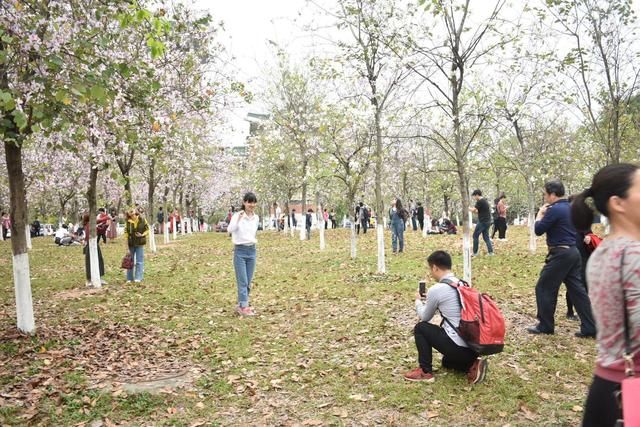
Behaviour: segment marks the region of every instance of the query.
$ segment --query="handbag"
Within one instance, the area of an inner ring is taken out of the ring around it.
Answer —
[[[127,253],[123,258],[121,264],[121,268],[124,269],[129,270],[133,268],[133,258],[131,254],[132,253]]]
[[[626,378],[621,382],[620,401],[622,407],[623,425],[628,426],[640,426],[640,407],[637,402],[640,402],[640,376],[635,376],[634,357],[630,334],[630,323],[626,297],[624,289],[623,262],[624,264],[624,250],[621,259],[621,281],[623,293],[624,325],[624,330],[625,348],[623,356],[625,365],[625,372]]]

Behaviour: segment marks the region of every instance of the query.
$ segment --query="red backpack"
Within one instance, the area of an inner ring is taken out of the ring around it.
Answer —
[[[453,328],[469,347],[480,355],[488,355],[502,352],[504,347],[505,329],[505,321],[501,311],[489,295],[480,292],[462,279],[455,283],[447,278],[440,281],[447,284],[457,290],[458,297],[461,307],[461,316],[459,327],[455,328],[445,317],[444,320]]]
[[[602,241],[600,237],[595,234],[590,232],[585,235],[590,237],[590,242],[586,247],[588,252],[591,253],[599,246]]]

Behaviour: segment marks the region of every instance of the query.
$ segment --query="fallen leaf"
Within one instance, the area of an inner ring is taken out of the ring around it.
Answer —
[[[576,405],[572,407],[572,411],[573,411],[578,413],[583,411],[583,407],[579,405]]]

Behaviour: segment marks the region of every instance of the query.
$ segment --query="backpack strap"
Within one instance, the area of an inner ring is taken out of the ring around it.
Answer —
[[[462,302],[459,293],[457,289],[460,285],[459,282],[454,282],[453,280],[446,278],[442,278],[439,283],[443,283],[446,284],[455,290],[458,301],[460,306],[460,310],[462,310]],[[440,325],[441,327],[445,322],[460,336],[458,328],[456,327],[440,312],[443,320]]]

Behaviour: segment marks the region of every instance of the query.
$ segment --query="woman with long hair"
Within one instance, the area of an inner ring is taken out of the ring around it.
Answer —
[[[592,199],[596,209],[610,220],[611,232],[592,254],[586,272],[592,308],[597,328],[597,346],[598,350],[594,376],[587,399],[582,426],[614,426],[621,415],[617,397],[626,369],[635,369],[635,376],[640,375],[640,273],[640,186],[640,168],[631,164],[617,164],[604,167],[594,176],[591,187],[575,197],[572,206],[572,219],[577,229],[590,229],[595,213],[585,200]],[[630,333],[630,355],[626,350],[625,329]],[[628,323],[625,327],[625,316]],[[625,357],[631,358],[625,362]]]
[[[233,263],[236,277],[237,287],[237,301],[236,312],[241,316],[256,316],[254,309],[249,304],[249,296],[251,289],[251,284],[255,269],[257,253],[256,249],[257,239],[256,235],[259,223],[259,217],[255,212],[257,201],[255,194],[251,192],[247,192],[243,197],[242,208],[232,216],[228,226],[227,231],[231,233],[234,250]]]
[[[149,226],[147,221],[136,208],[132,208],[126,213],[125,236],[128,249],[134,261],[134,268],[127,270],[126,275],[128,284],[132,281],[136,283],[140,283],[143,279],[144,269],[144,247],[146,244],[146,237],[149,232]]]
[[[401,200],[396,197],[392,203],[391,215],[390,215],[392,235],[392,249],[393,253],[402,253],[404,250],[404,236],[405,222],[408,216],[408,212],[403,208]]]

